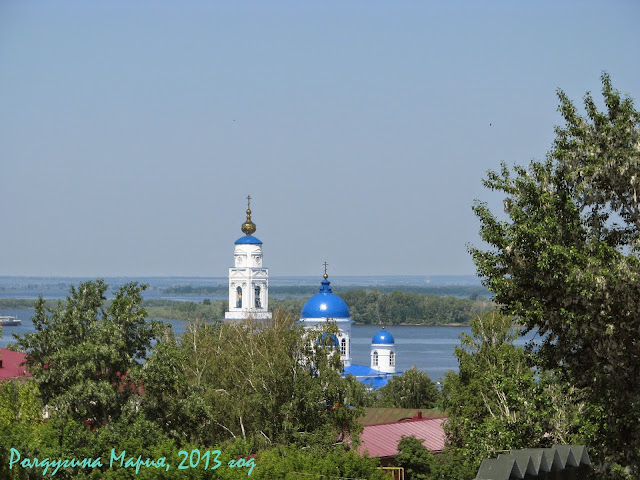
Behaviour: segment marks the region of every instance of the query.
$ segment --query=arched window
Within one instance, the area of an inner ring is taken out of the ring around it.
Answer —
[[[236,308],[241,308],[242,306],[242,290],[241,286],[238,286],[236,290]]]
[[[379,352],[375,351],[373,353],[373,363],[372,363],[374,367],[377,367],[379,363],[378,357],[378,353]]]
[[[347,352],[347,348],[346,339],[344,338],[341,339],[340,347],[341,355],[346,356]]]
[[[390,354],[390,366],[394,367],[395,365],[395,352],[392,351]]]
[[[261,308],[261,303],[260,294],[261,290],[259,285],[256,285],[255,288],[255,308]]]

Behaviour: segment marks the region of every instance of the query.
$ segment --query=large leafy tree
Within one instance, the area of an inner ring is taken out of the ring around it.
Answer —
[[[151,346],[152,340],[157,337],[161,330],[159,323],[145,321],[146,311],[141,307],[143,286],[136,283],[129,283],[121,287],[109,303],[106,299],[107,286],[102,279],[83,283],[71,288],[65,303],[59,302],[56,308],[48,309],[42,297],[36,302],[33,320],[36,332],[17,336],[17,346],[28,353],[27,365],[38,382],[43,401],[60,416],[68,415],[75,420],[95,424],[106,424],[118,418],[133,395],[141,394],[141,386],[132,380]]]
[[[362,413],[357,407],[365,396],[364,387],[352,377],[347,379],[341,377],[339,356],[330,340],[337,329],[332,325],[327,332],[305,332],[295,324],[295,317],[276,310],[273,323],[267,325],[248,323],[213,325],[194,325],[179,341],[179,349],[184,357],[184,370],[189,380],[190,388],[201,390],[203,399],[209,407],[209,414],[201,419],[201,441],[214,444],[231,439],[241,439],[259,446],[268,447],[277,444],[293,444],[314,448],[325,449],[342,440],[348,435],[355,436],[360,428],[356,418]]]
[[[471,334],[461,334],[461,347],[456,347],[455,354],[459,362],[459,372],[447,372],[441,396],[443,406],[449,417],[445,427],[448,437],[448,455],[455,457],[468,468],[467,475],[473,476],[483,458],[495,456],[497,452],[512,449],[538,446],[545,435],[551,433],[545,422],[546,414],[543,408],[544,382],[538,381],[529,361],[529,355],[523,347],[516,346],[513,342],[519,335],[510,317],[495,312],[491,312],[475,318],[471,324]]]
[[[427,480],[434,477],[430,475],[434,462],[433,455],[423,444],[423,439],[418,439],[414,436],[403,436],[398,443],[398,453],[395,458],[396,465],[405,468],[406,480]]]
[[[388,383],[379,390],[379,398],[376,404],[380,406],[402,408],[433,408],[437,402],[438,394],[438,390],[435,384],[426,373],[419,370],[415,366],[400,375],[397,375],[391,378]]]
[[[587,93],[584,98],[585,115],[581,114],[563,91],[558,92],[564,125],[556,127],[556,139],[545,161],[532,161],[528,167],[516,166],[511,172],[504,164],[500,172],[489,172],[484,185],[504,194],[505,220],[493,213],[485,203],[477,202],[474,209],[481,223],[481,236],[491,249],[470,248],[479,272],[505,314],[516,315],[528,328],[537,328],[543,338],[539,357],[544,367],[555,369],[580,392],[587,403],[582,428],[596,458],[603,462],[616,462],[626,468],[627,473],[637,475],[640,462],[640,364],[640,302],[640,213],[638,199],[640,187],[640,115],[630,98],[613,89],[608,74],[602,74],[604,111],[599,110],[592,95]]]
[[[204,437],[203,433],[207,430],[207,421],[212,415],[212,406],[204,397],[204,388],[189,382],[186,371],[187,365],[187,358],[185,352],[180,348],[171,332],[167,331],[162,340],[156,343],[151,354],[134,380],[142,383],[144,390],[144,394],[139,403],[139,412],[160,427],[165,434],[179,442],[195,442]]]

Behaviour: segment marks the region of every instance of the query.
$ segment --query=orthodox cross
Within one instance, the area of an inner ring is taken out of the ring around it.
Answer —
[[[248,209],[250,209],[250,203],[251,197],[249,194],[247,197],[248,205]]]
[[[328,275],[327,274],[327,268],[328,264],[326,261],[323,263],[324,267],[324,273],[325,279]]]

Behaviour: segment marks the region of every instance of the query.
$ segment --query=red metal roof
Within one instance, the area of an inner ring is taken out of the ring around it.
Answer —
[[[24,377],[32,377],[31,373],[27,371],[25,366],[21,365],[26,361],[26,354],[9,350],[4,348],[0,348],[0,358],[2,362],[2,367],[0,367],[0,380]]]
[[[445,433],[443,427],[446,418],[424,418],[422,419],[365,426],[361,436],[360,434],[361,443],[359,450],[362,455],[366,450],[370,457],[391,457],[398,454],[397,445],[403,436],[414,436],[419,439],[423,439],[423,444],[428,450],[435,451],[439,451],[443,450],[445,442]]]

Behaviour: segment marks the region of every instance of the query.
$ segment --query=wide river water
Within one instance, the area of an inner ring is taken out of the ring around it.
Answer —
[[[387,329],[395,338],[397,369],[403,371],[416,365],[418,369],[425,371],[434,380],[439,380],[447,370],[458,370],[457,360],[454,355],[454,348],[460,344],[460,333],[470,333],[470,327],[440,326],[388,326]],[[353,364],[370,365],[370,349],[371,339],[382,328],[378,325],[353,325],[352,330],[352,360]],[[2,335],[0,339],[0,347],[4,347],[13,342],[12,332],[22,334],[35,331],[31,321],[34,309],[2,309],[2,315],[14,315],[22,320],[22,325],[18,327],[2,327]],[[184,332],[187,322],[181,321],[165,321],[172,325],[175,333],[179,335]],[[516,344],[523,345],[535,336],[532,332],[524,338],[518,340]]]

